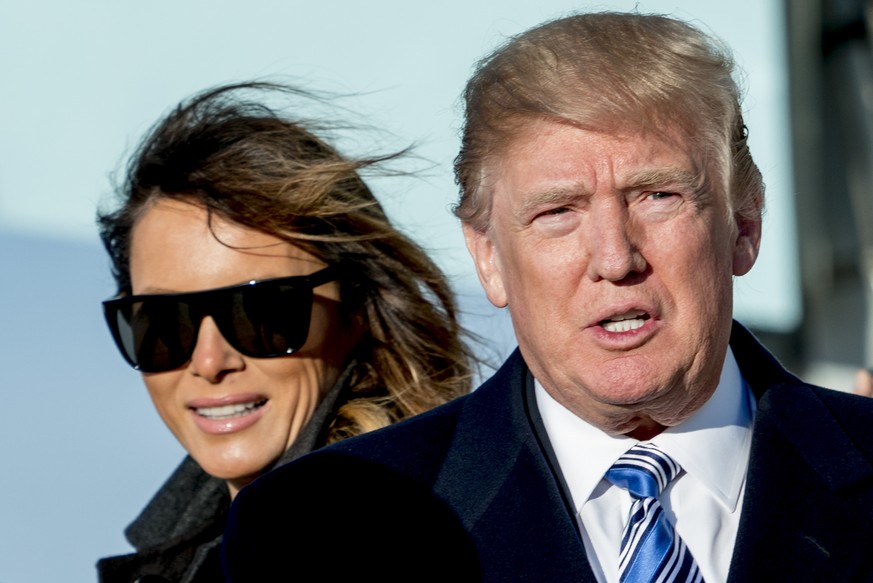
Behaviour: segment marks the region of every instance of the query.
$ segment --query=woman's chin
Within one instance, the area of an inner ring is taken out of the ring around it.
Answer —
[[[271,456],[263,447],[250,451],[248,455],[238,450],[233,453],[242,454],[237,456],[227,456],[227,452],[192,452],[192,456],[206,473],[216,478],[226,481],[232,488],[235,483],[238,489],[267,471],[281,456],[282,452],[277,452]]]

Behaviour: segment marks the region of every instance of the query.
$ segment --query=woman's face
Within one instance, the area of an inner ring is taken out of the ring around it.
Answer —
[[[274,358],[254,358],[241,354],[226,341],[209,315],[202,320],[191,361],[172,371],[142,374],[157,411],[175,436],[207,473],[226,480],[232,495],[274,463],[293,442],[312,415],[323,394],[333,386],[357,337],[355,330],[340,318],[338,284],[331,283],[315,288],[308,340],[302,349],[292,355]],[[305,251],[278,238],[213,216],[210,230],[205,209],[196,205],[161,198],[140,217],[132,231],[130,266],[133,294],[159,294],[206,290],[258,280],[315,273],[325,264]]]

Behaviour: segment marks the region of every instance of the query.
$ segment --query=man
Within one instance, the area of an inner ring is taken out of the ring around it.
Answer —
[[[411,421],[331,448],[258,481],[238,495],[226,537],[226,567],[231,578],[285,576],[278,555],[288,548],[290,565],[326,547],[341,562],[352,548],[358,563],[348,573],[376,572],[410,580],[430,579],[433,567],[471,579],[557,581],[707,580],[714,581],[873,580],[873,555],[866,546],[873,529],[873,405],[869,400],[809,386],[784,370],[744,327],[732,321],[732,278],[749,272],[757,257],[761,232],[763,185],[748,148],[730,56],[725,48],[684,22],[651,15],[599,13],[562,18],[521,34],[482,62],[467,87],[462,150],[455,164],[462,197],[456,211],[489,301],[510,310],[519,348],[490,380],[471,395]],[[297,532],[274,538],[266,530],[287,521]],[[414,571],[397,571],[396,559]]]

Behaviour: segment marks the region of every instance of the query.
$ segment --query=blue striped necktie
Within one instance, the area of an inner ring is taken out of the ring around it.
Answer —
[[[628,490],[633,500],[628,520],[622,537],[619,561],[619,575],[621,583],[666,582],[703,582],[700,571],[689,550],[665,515],[658,498],[668,484],[680,473],[682,467],[652,444],[639,443],[621,456],[605,475],[606,479],[615,485]]]

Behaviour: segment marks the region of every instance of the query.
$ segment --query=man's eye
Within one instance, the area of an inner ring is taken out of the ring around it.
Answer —
[[[648,195],[650,199],[655,200],[662,200],[677,196],[677,194],[672,192],[657,191],[659,192],[653,192]]]
[[[570,210],[566,207],[559,207],[552,209],[548,210],[540,214],[547,216],[552,215],[557,215],[564,214]]]

